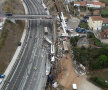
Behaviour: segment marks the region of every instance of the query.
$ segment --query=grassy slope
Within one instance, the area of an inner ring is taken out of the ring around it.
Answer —
[[[12,56],[13,56],[15,51],[17,47],[17,43],[20,41],[24,28],[24,20],[23,22],[21,21],[17,21],[16,24],[12,23],[13,22],[6,21],[4,25],[5,27],[4,26],[3,31],[7,31],[9,32],[5,35],[7,35],[5,39],[4,40],[4,44],[2,44],[2,48],[0,50],[0,73],[3,73],[5,69],[9,63],[12,58]],[[1,40],[4,38],[2,37],[1,36],[0,41],[1,44],[3,42]]]
[[[18,45],[17,44],[20,40],[25,26],[25,22],[23,21],[16,21],[16,23],[13,23],[9,21],[6,21],[3,27],[3,28],[0,39],[0,74],[3,73],[11,60],[15,52]],[[2,8],[4,12],[9,12],[17,14],[24,14],[24,10],[23,5],[22,5],[20,0],[8,0],[3,4]]]
[[[23,5],[22,5],[20,0],[8,0],[3,4],[2,8],[3,12],[8,13],[10,12],[16,14],[24,14],[24,9]]]

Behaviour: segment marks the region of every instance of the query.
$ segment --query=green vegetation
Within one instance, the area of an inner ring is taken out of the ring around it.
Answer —
[[[107,81],[108,81],[108,69],[102,69],[104,70],[99,70],[95,71],[90,74],[91,77],[89,79],[90,81],[97,85],[101,87],[105,90],[108,90],[108,82],[104,82]]]
[[[99,48],[89,48],[87,49],[83,47],[81,49],[77,47],[74,47],[73,49],[76,60],[81,63],[87,67],[91,70],[99,69],[108,68],[108,54],[107,51],[108,53],[108,48],[103,47]]]
[[[105,7],[105,8],[101,10],[101,13],[102,17],[108,17],[108,7]]]
[[[101,12],[102,17],[106,17],[104,18],[108,17],[108,0],[102,0],[100,1],[106,4],[105,8],[102,9]]]
[[[89,8],[90,11],[93,12],[94,8],[90,7],[92,8]]]
[[[99,47],[103,45],[104,44],[99,41],[101,40],[99,40],[95,37],[93,33],[87,33],[87,37],[92,40],[93,44]]]
[[[91,13],[92,16],[93,14],[94,8],[90,7],[92,8],[89,8],[89,10]]]
[[[91,67],[93,68],[91,69],[98,69],[107,68],[108,66],[108,59],[107,55],[103,54],[105,55],[101,54],[99,57],[98,56],[94,62],[93,62]]]
[[[76,46],[79,39],[78,35],[77,37],[76,35],[74,38],[73,36],[70,40],[70,43],[74,46]]]
[[[74,2],[70,2],[70,5],[73,6],[74,6]]]
[[[108,6],[108,0],[99,0],[104,3]]]
[[[75,57],[77,61],[81,63],[85,66],[89,68],[91,70],[99,69],[108,68],[108,52],[107,54],[108,50],[108,45],[104,44],[102,44],[97,38],[96,40],[95,36],[91,33],[88,34],[89,41],[93,42],[91,43],[89,48],[85,48],[83,47],[79,48],[78,49],[77,44],[79,37],[75,37],[70,39],[70,43],[72,44]]]
[[[99,86],[103,88],[108,88],[108,83],[105,82],[102,78],[96,77],[90,77],[90,81]]]
[[[81,22],[79,25],[79,27],[83,28],[88,29],[88,24],[84,22]]]

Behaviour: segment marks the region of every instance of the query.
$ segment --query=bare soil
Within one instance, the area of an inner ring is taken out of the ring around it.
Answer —
[[[60,74],[59,72],[59,74],[57,80],[59,84],[60,85],[64,87],[64,89],[57,89],[60,90],[72,90],[72,84],[75,83],[77,84],[78,90],[101,90],[101,89],[91,83],[87,80],[87,76],[80,76],[75,73],[74,67],[72,63],[72,59],[70,53],[69,53],[65,56],[67,57],[63,57],[60,62],[61,68],[62,69]]]
[[[93,15],[100,15],[100,10],[94,10],[93,13]]]
[[[59,74],[58,79],[59,84],[60,84],[66,88],[68,90],[71,86],[73,81],[76,76],[74,72],[74,69],[72,64],[71,59],[69,56],[69,54],[67,55],[68,59],[64,58],[62,58],[61,62],[62,72]]]
[[[24,14],[25,10],[24,12],[24,8],[22,4],[21,0],[6,0],[4,4],[2,5],[2,9],[4,13],[8,13],[19,14]]]
[[[52,1],[54,0],[43,0],[47,7],[47,8],[49,11],[51,15],[57,15],[57,13],[54,2]]]
[[[2,37],[0,37],[0,74],[3,73],[10,62],[15,52],[17,47],[19,46],[17,45],[20,40],[25,26],[25,22],[23,21],[16,21],[16,23],[12,23],[11,21],[6,21],[3,27],[3,30],[0,32]],[[2,7],[2,11],[5,13],[21,14],[24,14],[24,8],[21,2],[21,0],[7,0],[3,3]],[[4,31],[4,35],[2,35],[3,33]]]
[[[0,73],[3,73],[10,62],[15,52],[17,47],[19,46],[17,45],[21,38],[24,28],[25,24],[24,21],[18,21],[15,23],[10,22],[6,21],[4,25],[4,26],[3,30],[7,30],[8,32],[7,36],[4,42],[5,42],[3,46],[0,50]],[[3,38],[0,38],[0,42],[1,40]]]

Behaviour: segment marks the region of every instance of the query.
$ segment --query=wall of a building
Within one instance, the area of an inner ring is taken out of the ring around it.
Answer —
[[[102,20],[98,21],[92,21],[91,16],[88,21],[88,26],[89,24],[90,29],[97,30],[101,30],[102,25],[103,21]]]
[[[103,23],[102,25],[102,29],[108,29],[108,23]]]
[[[90,29],[92,29],[92,21],[91,16],[88,21],[88,26],[89,24]]]

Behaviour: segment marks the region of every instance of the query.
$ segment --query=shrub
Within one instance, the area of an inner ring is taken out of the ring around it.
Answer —
[[[108,88],[108,84],[102,79],[98,77],[90,77],[89,80],[91,81],[95,84],[103,88],[106,87],[104,88]]]
[[[87,33],[87,37],[90,38],[94,38],[95,37],[93,33]]]
[[[108,17],[108,8],[105,8],[101,10],[101,13],[102,17]]]
[[[70,40],[70,43],[74,46],[76,46],[79,39],[78,35],[77,37],[76,35],[74,38],[73,36]]]
[[[81,22],[79,25],[79,27],[83,28],[88,29],[88,24],[84,22]]]

